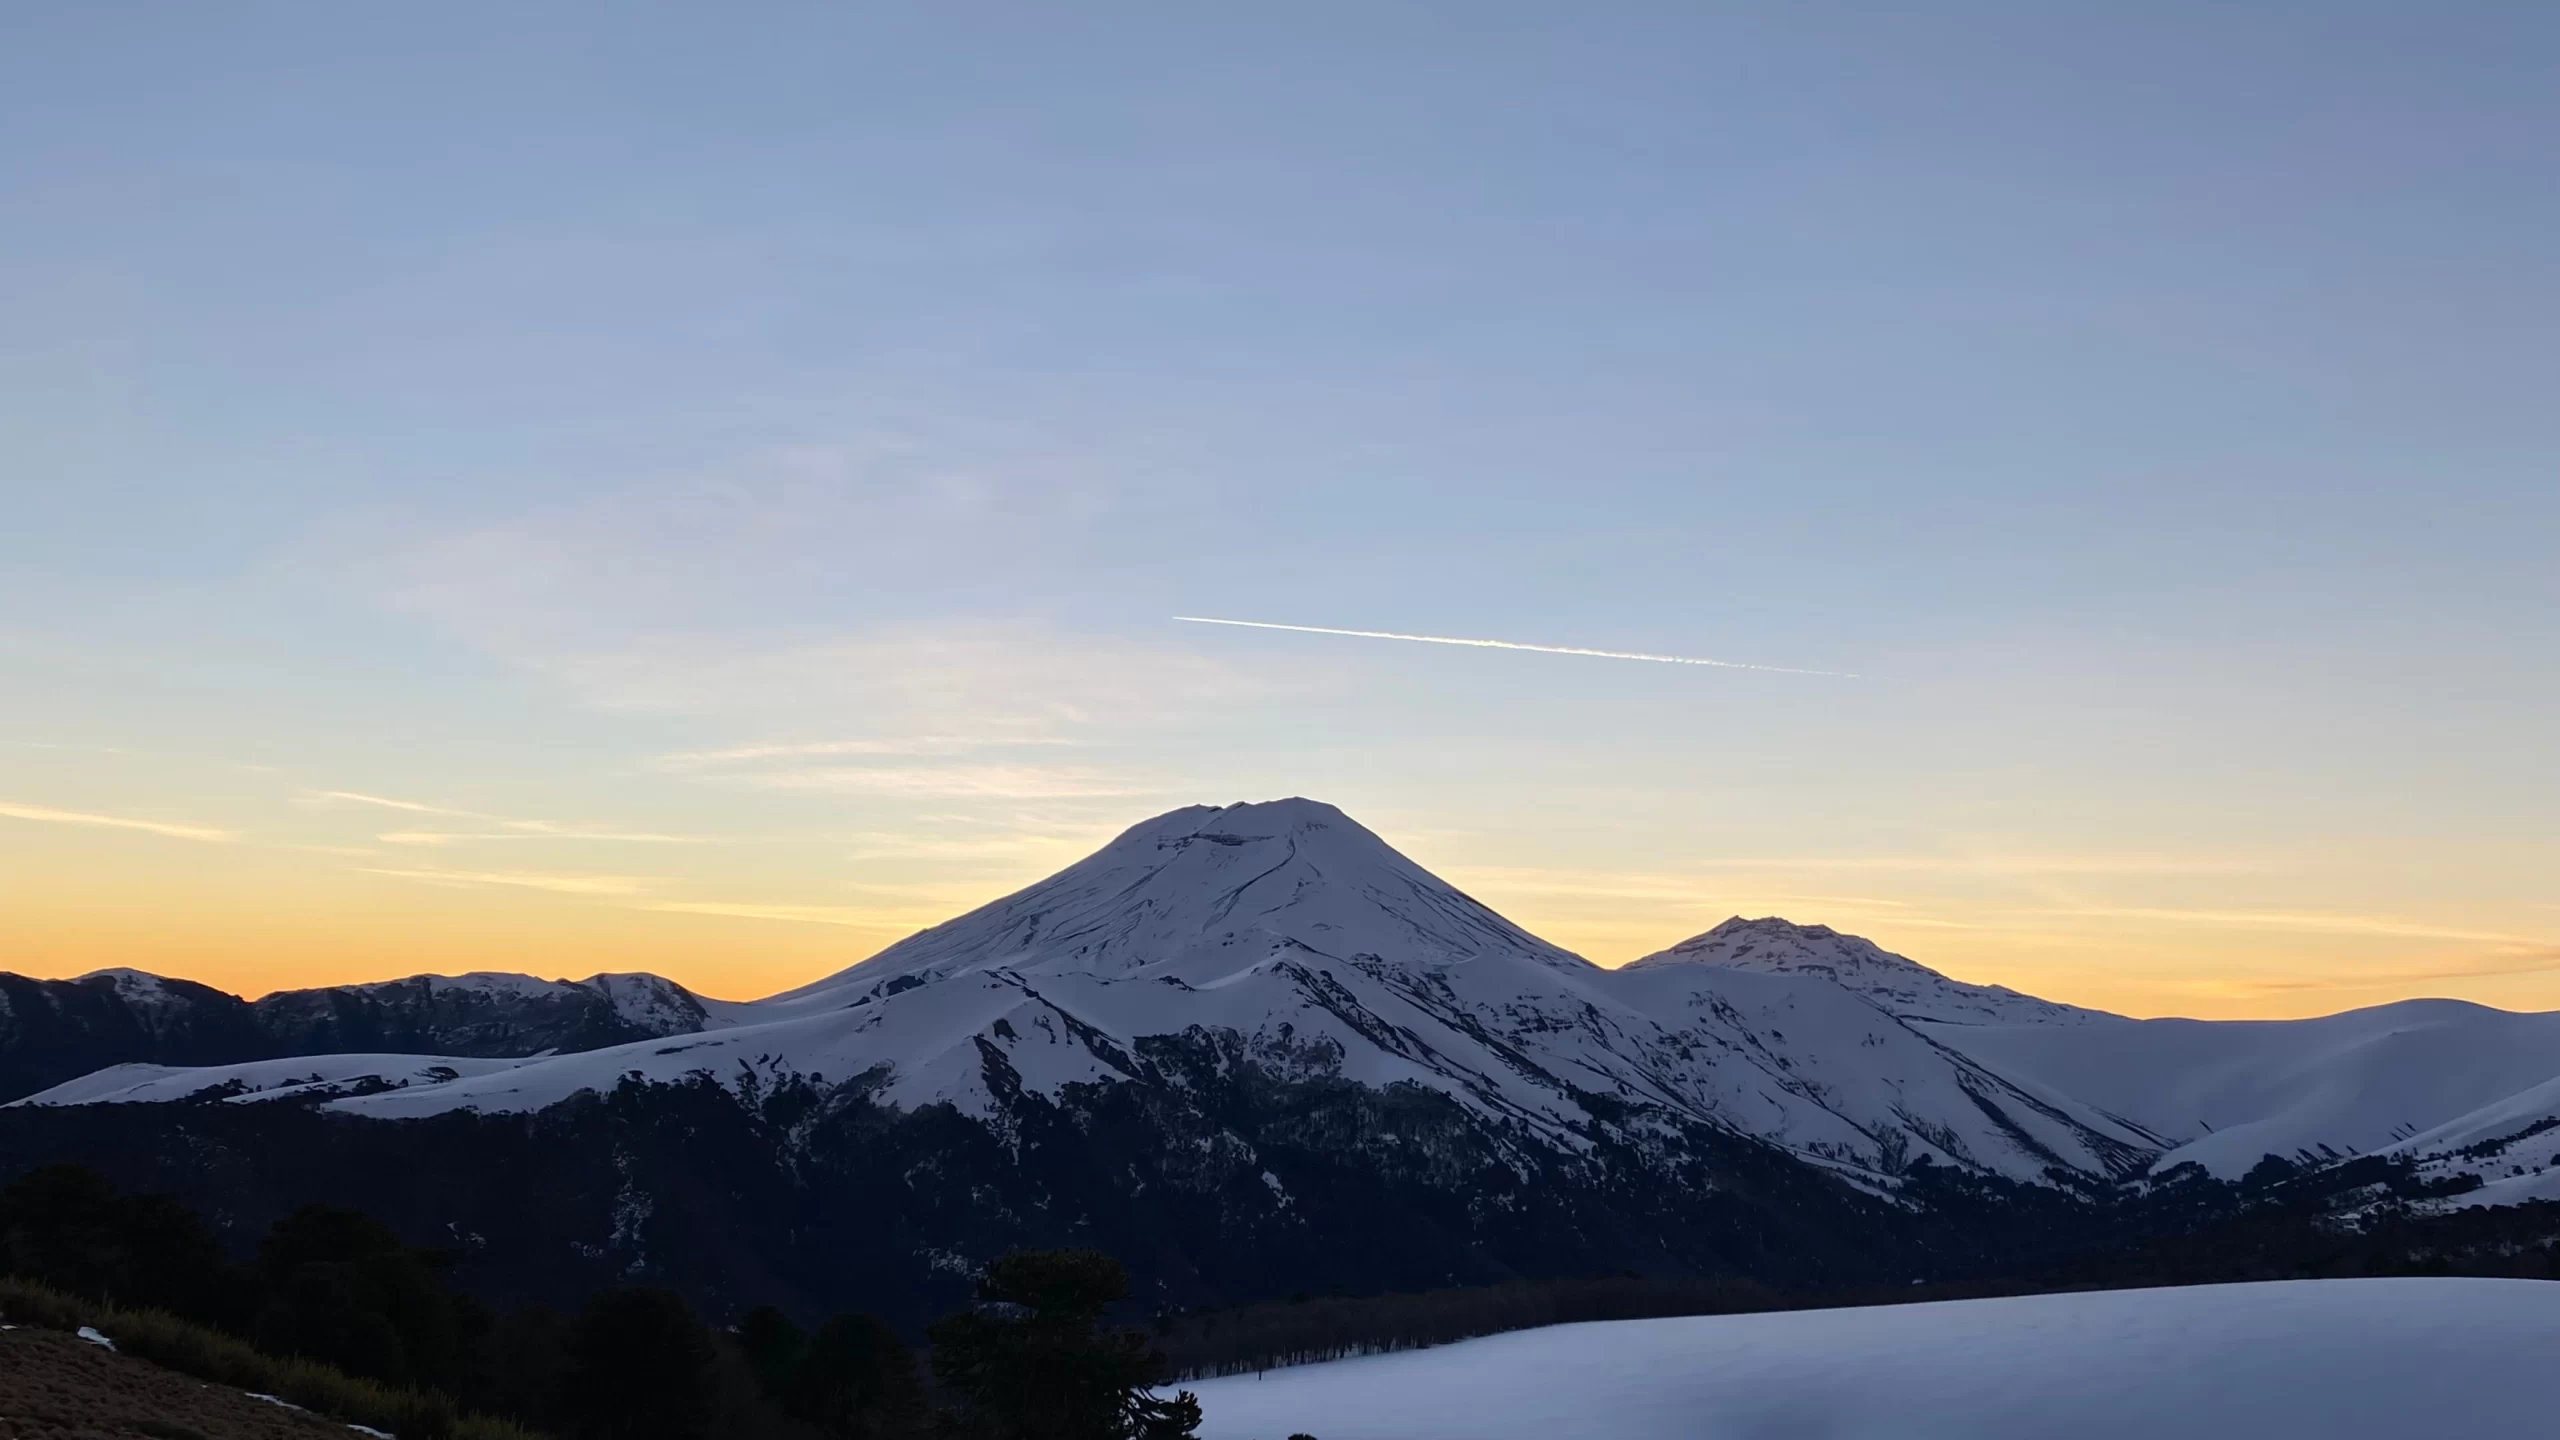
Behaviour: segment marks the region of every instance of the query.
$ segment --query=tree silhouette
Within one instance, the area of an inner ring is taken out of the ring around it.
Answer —
[[[579,1440],[699,1440],[708,1434],[713,1412],[713,1344],[707,1331],[679,1295],[660,1289],[628,1287],[604,1291],[589,1302],[576,1321],[569,1340],[569,1368],[564,1380],[564,1408]]]
[[[315,1203],[300,1208],[274,1225],[261,1245],[256,1269],[265,1295],[254,1326],[254,1337],[266,1349],[320,1359],[356,1374],[399,1383],[433,1383],[447,1380],[458,1368],[468,1305],[445,1288],[437,1259],[406,1246],[387,1226],[360,1211]]]
[[[990,1440],[1186,1440],[1201,1422],[1197,1399],[1187,1390],[1167,1400],[1151,1390],[1164,1374],[1165,1359],[1139,1332],[1107,1326],[1106,1310],[1127,1295],[1127,1275],[1118,1262],[1097,1251],[1017,1251],[993,1262],[978,1289],[979,1306],[931,1326],[933,1373],[960,1402],[954,1421],[961,1433]]]
[[[825,1322],[808,1340],[791,1367],[779,1396],[785,1413],[814,1426],[837,1440],[888,1440],[915,1433],[922,1427],[928,1407],[912,1352],[884,1322],[868,1314],[844,1314]]]
[[[231,1274],[212,1231],[195,1214],[165,1195],[120,1195],[104,1177],[84,1166],[46,1165],[24,1175],[0,1191],[0,1272],[27,1276],[66,1291],[128,1305],[160,1307],[203,1320],[222,1320],[234,1298]]]
[[[807,1348],[808,1335],[782,1311],[768,1304],[745,1312],[735,1327],[740,1349],[764,1394],[779,1397],[789,1385],[792,1372]]]

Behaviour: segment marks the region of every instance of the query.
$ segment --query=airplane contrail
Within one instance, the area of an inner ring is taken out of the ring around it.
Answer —
[[[1692,657],[1537,644],[1488,639],[1449,637],[1193,616],[1173,616],[1174,620],[1182,622],[1483,648],[1524,651],[1840,678],[1861,678],[1853,673],[1777,666]]]

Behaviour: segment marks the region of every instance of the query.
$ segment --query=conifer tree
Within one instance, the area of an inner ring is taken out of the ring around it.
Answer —
[[[770,1305],[757,1307],[743,1315],[736,1326],[739,1346],[764,1393],[778,1401],[790,1385],[793,1373],[808,1345],[808,1335],[782,1311]]]
[[[30,1171],[0,1190],[0,1273],[22,1275],[73,1293],[133,1306],[166,1308],[201,1320],[230,1320],[234,1283],[212,1231],[196,1215],[165,1195],[121,1195],[102,1175],[81,1165],[57,1164]]]
[[[780,1396],[785,1412],[838,1440],[894,1440],[921,1430],[928,1407],[912,1352],[884,1322],[869,1314],[845,1314],[826,1321],[806,1342],[792,1364]]]
[[[277,1353],[305,1355],[367,1377],[399,1383],[433,1384],[448,1381],[456,1372],[473,1308],[445,1288],[439,1258],[410,1248],[377,1219],[345,1207],[310,1204],[277,1221],[261,1244],[256,1270],[265,1297],[255,1321],[253,1339]]]
[[[1127,1275],[1118,1262],[1097,1251],[1017,1251],[993,1262],[978,1289],[979,1306],[936,1323],[931,1329],[933,1373],[960,1402],[954,1428],[983,1440],[1188,1440],[1201,1420],[1198,1402],[1187,1390],[1167,1399],[1153,1392],[1165,1369],[1165,1359],[1140,1332],[1109,1326],[1105,1312],[1127,1294]]]
[[[679,1295],[660,1289],[628,1287],[601,1292],[580,1313],[569,1339],[570,1363],[564,1386],[565,1411],[577,1440],[700,1440],[709,1433],[713,1410],[713,1344],[707,1331]]]

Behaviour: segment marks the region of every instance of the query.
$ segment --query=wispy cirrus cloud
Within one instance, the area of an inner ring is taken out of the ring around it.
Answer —
[[[740,778],[759,788],[922,798],[1026,800],[1052,800],[1132,797],[1163,793],[1114,774],[1089,768],[989,765],[907,767],[820,767],[760,773]]]
[[[976,426],[940,439],[860,434],[839,444],[766,448],[692,473],[645,478],[419,542],[405,533],[365,573],[395,607],[510,663],[554,680],[601,709],[750,717],[761,728],[843,727],[894,745],[933,746],[941,737],[1057,734],[1091,724],[1160,725],[1203,694],[1232,695],[1248,678],[1239,668],[1174,645],[1068,632],[1045,620],[1057,592],[1040,577],[1080,569],[1088,547],[1146,553],[1148,532],[1197,494],[1196,476],[1137,477],[1123,461],[1094,467],[1051,445],[990,454],[988,431]]]
[[[2247,857],[2175,855],[2016,854],[1978,854],[1857,856],[1724,857],[1695,861],[1697,868],[1710,870],[1851,871],[2009,875],[2232,875],[2267,873],[2280,867]]]
[[[1945,900],[1898,898],[1818,888],[1825,873],[1938,877],[1949,873],[1980,876],[2119,875],[2256,873],[2261,867],[2234,862],[2176,857],[2040,856],[1891,856],[1885,857],[1738,859],[1701,862],[1691,871],[1628,872],[1478,865],[1447,867],[1444,873],[1471,889],[1497,894],[1648,903],[1672,909],[1717,910],[1776,904],[1894,912],[1897,922],[1952,928],[1976,928],[1971,921],[1919,918],[1916,911],[1942,906]]]
[[[516,646],[597,636],[759,623],[770,614],[889,613],[881,601],[1039,587],[1038,576],[1071,566],[1084,544],[1127,546],[1188,493],[1181,477],[1167,477],[1165,489],[1136,481],[1125,462],[1087,470],[1053,444],[994,454],[981,416],[937,441],[916,435],[852,434],[832,443],[767,446],[746,450],[692,471],[641,477],[527,507],[421,541],[405,526],[368,577],[391,576],[399,605],[480,639]]]
[[[384,833],[375,838],[384,843],[418,846],[439,846],[474,842],[539,840],[653,844],[727,844],[725,837],[624,830],[604,825],[511,817],[350,791],[305,791],[302,804],[358,804],[442,818],[479,821],[501,827],[495,831],[409,829]]]
[[[2041,917],[2106,919],[2179,925],[2260,929],[2346,936],[2448,941],[2527,947],[2551,946],[2551,939],[2459,927],[2394,917],[2332,912],[2243,910],[2126,906],[2045,907],[2020,913]]]
[[[765,730],[786,719],[797,727],[829,722],[871,731],[836,754],[953,754],[963,749],[1061,742],[1094,733],[1155,730],[1213,704],[1232,703],[1287,682],[1196,655],[1102,636],[1071,634],[1032,620],[974,619],[873,626],[822,635],[679,633],[605,638],[528,653],[524,659],[605,709],[742,718]]]
[[[961,755],[989,749],[1018,746],[1064,746],[1075,742],[1057,734],[989,737],[945,736],[871,737],[809,742],[766,742],[709,750],[674,752],[655,757],[654,764],[660,768],[683,771],[736,767],[774,762],[849,757],[908,757]]]
[[[666,901],[635,907],[653,912],[820,924],[878,931],[903,932],[924,928],[949,918],[949,914],[892,911],[852,906],[748,902],[691,901]]]
[[[343,790],[315,790],[306,792],[299,798],[305,804],[325,804],[336,802],[360,804],[414,813],[463,818],[484,818],[477,812],[444,807],[412,801]]]
[[[2389,990],[2453,980],[2541,974],[2560,970],[2560,945],[2524,948],[2489,959],[2456,960],[2430,966],[2320,974],[2313,977],[2249,977],[2226,983],[2226,988],[2244,992],[2278,993],[2326,990],[2350,991]]]
[[[238,838],[236,832],[226,829],[180,823],[68,810],[10,802],[0,802],[0,816],[33,822],[142,832],[172,838],[215,843],[231,842]]]
[[[1305,696],[1329,682],[1268,660],[1249,666],[1168,641],[1083,631],[1051,618],[1058,593],[1038,578],[1075,560],[1082,546],[1147,548],[1142,537],[1195,491],[1189,477],[1169,477],[1159,494],[1121,464],[1083,472],[1053,450],[990,457],[983,430],[947,442],[864,435],[840,445],[766,450],[690,474],[645,478],[419,542],[403,534],[363,578],[398,609],[603,711],[699,717],[703,742],[649,759],[654,772],[741,789],[846,797],[867,826],[924,801],[980,810],[1012,801],[1072,805],[1164,793],[1153,766],[1035,764],[1032,751],[1088,744],[1122,747],[1279,689]],[[409,826],[418,837],[506,826]]]
[[[14,742],[18,747],[51,751],[77,752],[96,754],[121,755],[134,753],[126,747],[77,742],[56,742],[19,740]]]
[[[525,828],[497,831],[458,831],[408,830],[380,833],[376,838],[386,844],[433,847],[482,842],[577,841],[642,844],[689,845],[729,843],[725,837],[637,832],[573,826],[548,826],[533,828],[531,822],[517,822]]]
[[[693,778],[759,789],[914,799],[1052,801],[1147,795],[1161,792],[1128,776],[1091,765],[1055,765],[986,758],[1007,752],[1072,747],[1078,742],[1059,734],[877,736],[805,742],[762,742],[718,749],[677,752],[656,758],[656,767]]]
[[[644,894],[658,883],[648,878],[631,876],[510,871],[468,871],[422,868],[360,867],[358,873],[447,885],[516,887],[576,895],[620,897]]]
[[[1038,861],[1064,862],[1079,857],[1106,842],[1117,829],[1106,825],[1059,832],[1032,827],[1016,832],[971,836],[869,832],[842,837],[853,849],[847,853],[850,860],[921,859],[1015,863]]]

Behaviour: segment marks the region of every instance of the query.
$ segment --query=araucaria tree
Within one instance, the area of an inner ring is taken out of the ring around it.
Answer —
[[[1199,1404],[1188,1390],[1166,1399],[1153,1391],[1165,1371],[1165,1358],[1137,1331],[1113,1327],[1104,1319],[1110,1306],[1127,1296],[1127,1275],[1119,1263],[1098,1251],[1019,1251],[992,1262],[978,1289],[979,1305],[931,1326],[933,1373],[959,1406],[952,1420],[972,1440],[1187,1440],[1201,1421]]]
[[[570,1337],[564,1400],[576,1440],[706,1440],[712,1422],[714,1346],[709,1334],[682,1299],[666,1290],[632,1287],[604,1291],[593,1298],[576,1321]]]

